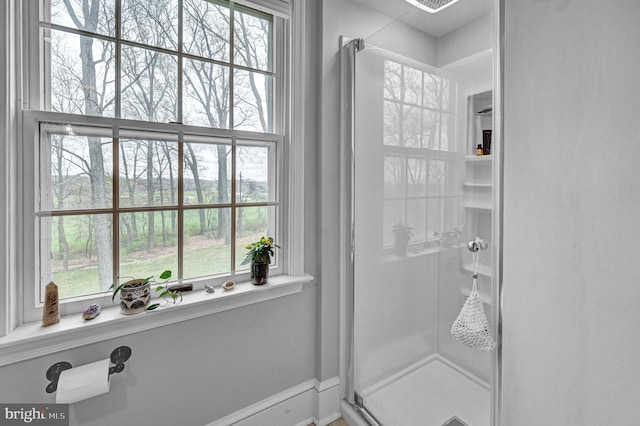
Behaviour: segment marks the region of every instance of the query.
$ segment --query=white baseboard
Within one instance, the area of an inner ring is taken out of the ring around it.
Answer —
[[[341,397],[341,389],[339,377],[335,377],[321,382],[313,379],[297,385],[206,425],[207,426],[306,426],[313,423],[317,426],[324,426],[341,417],[340,407]]]
[[[341,389],[339,376],[338,378],[337,376],[321,382],[316,379],[315,388],[317,396],[314,416],[314,423],[318,426],[325,426],[334,421],[340,418]]]

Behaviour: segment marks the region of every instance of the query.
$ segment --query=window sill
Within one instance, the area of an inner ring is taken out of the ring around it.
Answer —
[[[164,306],[153,311],[130,316],[122,315],[118,306],[105,307],[97,318],[87,321],[77,314],[61,317],[60,323],[43,328],[40,321],[28,323],[18,327],[5,337],[0,338],[0,366],[11,364],[65,350],[122,336],[122,327],[125,323],[129,332],[134,333],[152,329],[281,297],[300,293],[304,284],[313,281],[313,276],[305,274],[298,276],[279,276],[271,277],[268,284],[263,286],[255,286],[250,283],[237,283],[234,289],[227,291],[217,286],[214,293],[207,293],[203,290],[185,293],[181,304]]]

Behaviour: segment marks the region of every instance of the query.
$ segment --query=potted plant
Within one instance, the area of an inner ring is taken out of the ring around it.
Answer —
[[[151,285],[157,282],[153,276],[142,279],[130,278],[125,282],[118,285],[115,282],[110,288],[112,291],[112,300],[114,303],[116,295],[120,294],[120,300],[121,314],[128,315],[139,313],[148,310],[153,310],[161,305],[157,303],[149,305],[151,298]],[[180,292],[170,290],[167,286],[159,285],[156,288],[159,297],[170,303],[178,303],[182,300],[182,296]],[[172,274],[171,270],[165,270],[159,276],[160,284],[164,284],[171,278]]]
[[[413,228],[400,222],[393,226],[392,231],[394,235],[394,253],[399,256],[405,257],[407,253],[408,244],[410,240],[413,236]]]
[[[453,247],[455,245],[459,244],[459,241],[462,235],[462,231],[458,228],[454,228],[450,231],[445,231],[441,233],[434,232],[434,236],[438,237],[441,246],[446,249]]]
[[[258,242],[247,244],[245,247],[248,251],[247,255],[242,264],[246,264],[251,262],[251,273],[252,283],[255,285],[262,285],[267,283],[269,266],[272,256],[274,256],[274,248],[276,247],[280,248],[278,245],[274,244],[272,237],[266,237],[262,236]]]

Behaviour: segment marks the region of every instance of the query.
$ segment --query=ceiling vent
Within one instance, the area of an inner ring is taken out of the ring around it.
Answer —
[[[440,11],[454,4],[460,0],[405,0],[409,3],[417,7],[430,13],[435,13]]]

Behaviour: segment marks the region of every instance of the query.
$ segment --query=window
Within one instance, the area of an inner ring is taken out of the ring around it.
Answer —
[[[177,279],[203,283],[216,277],[247,274],[244,245],[266,234],[280,240],[283,219],[281,197],[284,132],[284,19],[225,0],[43,0],[41,5],[38,32],[40,71],[29,81],[31,110],[27,116],[25,140],[34,146],[35,229],[34,302],[41,302],[43,285],[55,280],[63,302],[105,292],[117,276],[151,276],[170,268]],[[282,258],[277,252],[271,268],[282,272]]]
[[[384,246],[393,246],[394,228],[399,224],[410,227],[413,236],[411,241],[421,243],[425,246],[437,241],[440,235],[446,232],[455,232],[463,222],[461,207],[461,182],[454,181],[459,174],[455,167],[461,167],[460,147],[456,146],[458,86],[456,82],[440,75],[389,60],[384,60],[383,146],[384,154]]]

